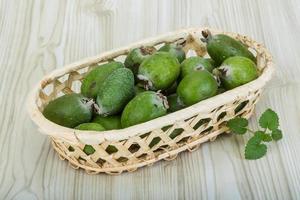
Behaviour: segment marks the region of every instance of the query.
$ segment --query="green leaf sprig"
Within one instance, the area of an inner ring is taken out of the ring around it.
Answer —
[[[232,119],[227,122],[227,127],[234,133],[239,135],[243,135],[248,131],[254,134],[249,140],[246,145],[245,150],[245,158],[251,160],[259,159],[265,155],[267,151],[267,147],[265,143],[282,139],[282,132],[279,128],[279,118],[277,114],[271,109],[267,109],[259,118],[259,126],[263,129],[261,130],[254,131],[248,128],[248,120],[244,118],[239,117]]]

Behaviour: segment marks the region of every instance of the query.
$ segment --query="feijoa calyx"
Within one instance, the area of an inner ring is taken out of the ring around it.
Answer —
[[[214,67],[210,61],[208,59],[196,56],[192,57],[190,57],[184,60],[181,64],[181,77],[187,76],[186,75],[195,72],[193,71],[206,70],[210,72],[214,69]]]
[[[256,65],[253,61],[248,58],[239,56],[235,56],[229,58],[224,61],[220,67],[215,69],[214,72],[220,79],[224,88],[227,89],[232,89],[239,86],[247,83],[257,78],[258,76],[258,71]]]
[[[177,44],[169,43],[171,44],[166,44],[159,49],[158,51],[165,52],[167,52],[171,54],[176,57],[180,64],[183,60],[184,60],[186,56],[184,51],[181,45]]]
[[[155,118],[165,115],[167,112],[168,105],[166,99],[166,97],[159,93],[151,91],[147,91],[142,93],[141,93],[134,97],[126,106],[123,111],[121,118],[121,123],[123,128],[125,128],[131,126],[148,121]]]
[[[131,69],[135,76],[138,72],[138,69],[141,63],[148,57],[153,54],[156,50],[154,47],[150,46],[146,46],[144,47],[136,48],[131,50],[127,56],[124,63],[125,67]]]
[[[154,54],[145,59],[140,66],[139,69],[137,77],[142,84],[143,84],[146,89],[153,90],[163,90],[169,88],[175,82],[178,77],[180,73],[180,66],[178,60],[173,56],[169,53],[165,52],[158,52]]]
[[[184,105],[189,106],[194,104],[200,101],[216,95],[218,87],[217,81],[216,80],[212,74],[205,70],[201,70],[203,71],[196,71],[193,73],[189,74],[183,78],[179,85],[177,89],[177,94],[180,100]]]
[[[103,83],[108,76],[115,70],[119,68],[124,68],[124,65],[120,62],[113,61],[99,66],[97,66],[86,75],[82,82],[81,88],[81,92],[84,96],[92,98],[96,98],[97,95]]]
[[[93,102],[92,100],[87,98],[80,94],[72,93],[74,94],[67,94],[56,99],[52,101],[44,108],[43,113],[44,116],[51,121],[56,123],[57,124],[67,127],[72,128],[82,123],[85,123],[90,121],[92,117],[92,108]]]
[[[250,59],[254,62],[256,62],[256,59],[254,55],[248,50],[246,46],[239,41],[231,37],[224,34],[221,34],[213,35],[207,30],[206,30],[202,32],[203,38],[204,36],[203,42],[204,40],[207,44],[207,51],[210,57],[215,61],[217,65],[219,65],[225,60],[230,57],[235,56],[241,56],[246,57]]]
[[[116,114],[122,111],[126,104],[133,98],[135,94],[134,85],[134,76],[132,72],[127,68],[119,68],[112,72],[105,80],[102,84],[98,93],[97,96],[96,102],[98,106],[97,111],[98,114],[103,116],[112,115]]]

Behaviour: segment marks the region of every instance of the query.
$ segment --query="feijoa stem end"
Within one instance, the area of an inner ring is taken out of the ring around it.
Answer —
[[[103,116],[107,116],[108,115],[107,111],[106,113],[102,106],[97,104],[98,103],[94,103],[93,105],[93,109],[96,114]],[[98,102],[99,104],[99,101]]]
[[[102,113],[100,107],[96,104],[94,104],[93,107],[95,113],[100,115]]]
[[[84,97],[86,98],[82,98],[81,102],[87,106],[91,109],[92,109],[95,103],[95,102],[92,98],[88,98]]]
[[[87,106],[93,106],[95,103],[96,102],[92,99],[89,99],[86,103]]]
[[[145,76],[140,74],[138,76],[137,74],[137,79],[140,80],[142,84],[146,91],[147,90],[154,89],[153,87],[153,83]]]
[[[217,82],[218,86],[222,85],[221,84],[221,80],[220,77],[222,74],[221,70],[220,72],[219,69],[215,68],[212,73]]]
[[[167,109],[169,109],[169,106],[166,96],[163,95],[160,90],[156,92],[157,96],[162,100],[163,106]]]
[[[202,36],[205,38],[201,38],[201,41],[207,43],[212,37],[212,33],[207,29],[206,29],[202,31]]]
[[[147,55],[151,55],[157,50],[153,47],[149,46],[144,46],[140,48],[141,52],[144,56]]]

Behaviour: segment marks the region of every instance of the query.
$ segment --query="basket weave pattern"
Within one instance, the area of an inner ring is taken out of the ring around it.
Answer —
[[[41,132],[45,133],[51,136],[53,146],[62,159],[67,159],[72,167],[85,169],[89,173],[95,173],[104,172],[110,174],[118,174],[124,171],[133,171],[140,167],[152,164],[160,159],[169,160],[176,158],[177,154],[185,150],[192,151],[196,150],[202,142],[213,141],[218,135],[227,131],[225,124],[228,120],[238,116],[249,118],[253,112],[255,105],[258,101],[262,91],[262,88],[271,77],[273,70],[272,61],[271,57],[264,47],[247,37],[232,33],[224,33],[239,40],[251,49],[256,54],[258,67],[261,74],[259,78],[245,85],[198,103],[190,107],[151,121],[125,129],[101,132],[88,132],[65,128],[58,125],[54,124],[43,117],[41,112],[46,104],[50,101],[64,94],[68,93],[79,92],[80,84],[85,75],[97,64],[102,64],[112,59],[123,60],[130,49],[146,45],[158,46],[167,43],[173,42],[182,44],[186,52],[192,50],[198,55],[202,56],[206,55],[204,44],[200,40],[202,28],[195,29],[186,29],[140,42],[133,45],[75,63],[65,68],[52,73],[43,79],[33,93],[30,103],[29,110],[34,121],[39,125]],[[94,154],[86,155],[83,151],[85,144],[91,144],[95,150]],[[112,153],[106,150],[112,147],[116,150]],[[213,34],[222,32],[219,31],[212,31]]]

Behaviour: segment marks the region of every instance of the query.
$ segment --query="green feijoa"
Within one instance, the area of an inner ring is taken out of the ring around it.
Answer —
[[[163,90],[168,88],[171,87],[178,77],[180,73],[180,66],[178,60],[173,56],[169,53],[165,52],[158,52],[154,54],[145,59],[142,63],[139,68],[139,71],[137,77],[142,84],[144,84],[145,89],[156,90]]]
[[[138,69],[140,65],[148,56],[153,54],[156,50],[154,47],[149,46],[145,46],[145,47],[136,48],[131,50],[127,56],[124,63],[125,67],[131,69],[135,76],[138,72]]]
[[[184,60],[181,64],[181,77],[187,76],[186,75],[194,72],[195,71],[204,70],[208,70],[206,71],[212,72],[212,71],[214,68],[209,60],[206,59],[201,57],[196,56],[194,57],[190,57]]]
[[[139,95],[138,94],[146,91],[146,90],[138,85],[135,85],[134,90],[135,88],[135,95]]]
[[[158,51],[167,52],[168,52],[175,56],[179,62],[180,63],[184,60],[186,56],[184,51],[181,45],[173,44],[165,44],[165,45],[161,47]]]
[[[81,92],[84,96],[92,98],[96,98],[97,94],[99,91],[101,86],[106,78],[115,70],[119,68],[123,68],[125,66],[120,62],[113,61],[96,67],[87,74],[84,78],[82,82],[81,88]]]
[[[247,83],[257,78],[258,76],[258,71],[255,63],[251,60],[247,58],[239,56],[235,56],[229,58],[224,61],[220,67],[215,69],[214,74],[216,74],[220,79],[225,89],[232,89],[239,86]]]
[[[121,116],[119,115],[106,116],[105,118],[105,116],[101,116],[97,115],[97,116],[93,118],[92,122],[95,123],[97,123],[101,125],[107,130],[121,129],[122,128],[121,125]]]
[[[176,93],[168,96],[167,95],[168,106],[169,104],[168,112],[174,112],[179,110],[183,108],[184,108],[184,107],[180,101],[177,94]]]
[[[67,127],[72,128],[82,123],[88,122],[91,120],[92,116],[92,108],[93,102],[92,100],[87,98],[80,94],[76,94],[74,93],[72,94],[67,94],[56,99],[52,101],[45,107],[43,111],[43,115],[49,120],[57,124]]]
[[[98,131],[105,131],[105,128],[99,124],[97,123],[85,123],[81,124],[75,127],[75,129],[81,130]],[[92,145],[85,145],[83,151],[88,155],[94,154],[95,150]]]
[[[216,79],[214,78],[212,74],[205,70],[201,70],[203,71],[196,71],[184,77],[180,83],[177,89],[177,94],[180,100],[184,105],[189,106],[194,104],[200,101],[216,95],[218,86]]]
[[[96,102],[98,106],[97,111],[98,114],[104,116],[113,115],[119,113],[125,106],[135,95],[134,86],[134,76],[130,69],[126,68],[121,68],[114,71],[106,78],[101,87],[97,96]]]
[[[75,127],[75,129],[82,130],[98,131],[102,131],[106,130],[101,124],[92,122],[88,122],[90,123],[83,123]]]
[[[167,112],[168,105],[167,102],[166,97],[159,93],[158,93],[151,91],[148,91],[141,93],[134,97],[126,106],[123,111],[121,118],[121,123],[123,128],[125,128],[131,126],[148,121],[155,118],[165,115]]]
[[[219,65],[225,60],[230,57],[235,56],[241,56],[246,57],[250,59],[254,62],[256,62],[256,59],[254,55],[248,50],[246,46],[239,41],[229,36],[223,34],[211,35],[211,33],[207,30],[206,30],[202,32],[204,39],[207,44],[207,51],[211,58]]]

